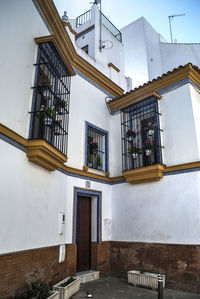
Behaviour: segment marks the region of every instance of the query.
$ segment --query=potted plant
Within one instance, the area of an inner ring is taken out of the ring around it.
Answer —
[[[100,155],[97,155],[96,162],[97,168],[100,169],[101,169],[102,164]]]
[[[140,153],[141,155],[141,149],[139,148],[139,144],[138,143],[134,143],[128,150],[129,154],[132,155],[133,159],[136,159],[137,158]]]
[[[141,286],[154,289],[158,289],[158,274],[151,273],[147,272],[144,270],[144,266],[142,262],[140,262],[139,265],[139,270],[134,270],[128,271],[128,282],[133,285],[136,286]],[[163,275],[163,287],[165,287],[165,275]]]
[[[155,136],[154,135],[155,131],[157,127],[157,124],[155,123],[149,122],[146,128],[145,129],[147,132],[149,137]]]
[[[80,287],[80,278],[78,277],[67,277],[67,278],[55,285],[53,287],[54,290],[59,291],[60,297],[60,299],[67,299],[69,298],[79,291]]]
[[[154,148],[155,142],[152,140],[147,139],[143,145],[143,149],[145,152],[146,156],[150,156],[152,151]]]
[[[43,119],[44,117],[44,122],[46,126],[48,126],[52,125],[52,121],[55,119],[56,115],[55,106],[53,105],[49,107],[44,105],[41,105],[40,111],[40,115]]]
[[[53,288],[53,284],[51,283],[47,284],[38,280],[37,281],[33,281],[27,290],[22,294],[20,298],[32,298],[49,299],[59,299],[59,292],[52,289]]]
[[[88,156],[88,167],[91,167],[89,168],[93,167],[93,155],[89,153]]]
[[[67,100],[65,99],[61,100],[60,98],[56,100],[56,105],[55,103],[56,107],[56,108],[59,114],[62,114],[63,110],[61,109],[66,109],[67,107]]]
[[[126,133],[126,136],[128,139],[130,141],[136,137],[136,134],[134,130],[132,129],[128,129]]]

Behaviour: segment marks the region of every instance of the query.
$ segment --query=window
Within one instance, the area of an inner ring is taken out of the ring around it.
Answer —
[[[86,165],[91,168],[96,169],[107,172],[108,170],[108,132],[86,122]]]
[[[124,108],[121,114],[122,132],[122,153],[123,171],[138,168],[155,164],[162,163],[161,147],[160,138],[159,114],[158,109],[158,101],[156,97],[151,97],[128,107]]]
[[[68,124],[70,92],[70,75],[57,51],[51,42],[47,42],[39,44],[38,55],[36,66],[36,75],[34,89],[33,101],[31,115],[30,139],[43,139],[45,140],[65,155],[67,155]]]
[[[85,46],[81,48],[87,55],[89,50],[88,49],[88,45]]]

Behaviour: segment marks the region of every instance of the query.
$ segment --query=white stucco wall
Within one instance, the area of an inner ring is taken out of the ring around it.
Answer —
[[[126,76],[132,77],[133,88],[138,86],[144,82],[148,81],[147,55],[145,42],[144,25],[144,18],[141,18],[128,25],[121,29],[124,47],[125,70]]]
[[[1,160],[1,171],[4,175],[0,179],[0,198],[1,202],[0,217],[1,228],[0,237],[0,254],[10,252],[50,246],[72,242],[73,205],[74,195],[74,187],[86,188],[86,180],[78,178],[70,177],[58,171],[49,172],[38,166],[28,161],[25,153],[4,141],[0,139],[0,156],[5,158]],[[102,213],[101,217],[102,227],[102,240],[111,240],[111,234],[110,225],[105,224],[104,219],[111,219],[111,185],[103,184],[96,182],[91,182],[91,189],[102,192]],[[66,216],[65,226],[63,235],[58,235],[58,218],[59,212],[64,212]]]
[[[25,137],[28,137],[29,123],[30,116],[29,112],[31,108],[33,90],[31,88],[34,82],[35,68],[33,64],[36,62],[37,46],[34,41],[34,38],[42,36],[49,35],[49,31],[42,20],[32,1],[23,0],[19,0],[15,6],[12,1],[2,0],[0,3],[0,42],[1,46],[0,65],[1,92],[0,103],[1,107],[0,112],[0,119],[2,123],[15,131]]]
[[[195,88],[194,86],[190,85],[190,91],[192,104],[194,120],[195,130],[196,137],[197,139],[198,150],[200,153],[200,129],[199,131],[200,125],[200,91]]]
[[[111,116],[105,103],[106,94],[78,75],[72,78],[71,91],[69,126],[68,153],[68,160],[67,165],[74,168],[82,169],[85,164],[85,133],[86,135],[85,125],[86,121],[98,127],[108,131],[109,145],[109,171],[113,177],[121,174],[121,148],[120,144],[121,140],[120,120],[118,118]],[[104,175],[100,170],[98,173]],[[111,162],[115,160],[115,164]]]
[[[136,185],[124,184],[114,185],[112,189],[112,240],[119,241],[149,242],[187,244],[200,244],[200,188],[200,172],[191,172],[182,174],[170,175],[166,176],[158,182],[146,183]]]
[[[177,67],[181,65],[184,65],[190,62],[195,65],[196,65],[200,67],[200,44],[178,44],[160,43],[160,49],[162,64],[162,72],[164,73],[172,70],[172,69]]]
[[[163,150],[163,162],[168,166],[191,162],[199,161],[199,152],[196,133],[193,108],[191,98],[191,93],[190,84],[187,84],[164,94],[162,100],[160,101],[161,123],[161,129],[163,129],[162,137],[164,149]]]

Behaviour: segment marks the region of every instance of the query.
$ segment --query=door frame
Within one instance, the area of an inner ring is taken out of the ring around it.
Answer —
[[[102,205],[102,192],[94,190],[81,188],[77,187],[74,187],[74,191],[73,218],[73,230],[72,234],[73,238],[73,244],[76,245],[77,241],[76,243],[77,217],[77,210],[78,196],[87,196],[96,197],[97,199],[97,233],[97,243],[100,243],[102,239],[101,234],[102,228],[101,230],[102,225],[101,221]]]

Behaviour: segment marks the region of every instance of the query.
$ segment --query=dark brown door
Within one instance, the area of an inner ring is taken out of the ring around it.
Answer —
[[[91,198],[89,197],[82,196],[78,196],[77,217],[77,272],[86,271],[86,270],[90,270],[91,262],[90,264],[91,257],[90,259],[91,243]]]

